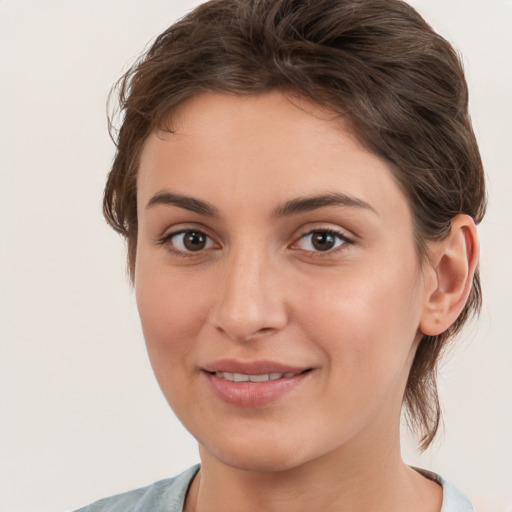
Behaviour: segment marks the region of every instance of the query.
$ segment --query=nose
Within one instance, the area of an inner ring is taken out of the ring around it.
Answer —
[[[283,284],[278,271],[270,265],[268,258],[254,251],[242,250],[237,254],[225,261],[223,270],[220,274],[220,284],[210,316],[210,320],[214,327],[225,336],[236,342],[253,340],[261,336],[277,332],[287,324],[287,313],[283,293]]]

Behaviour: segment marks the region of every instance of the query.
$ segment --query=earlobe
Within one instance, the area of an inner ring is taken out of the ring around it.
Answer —
[[[425,302],[419,330],[424,334],[430,336],[435,336],[447,330],[455,321],[466,304],[470,292],[479,255],[479,243],[475,224],[472,218],[467,215],[461,214],[452,219],[450,232],[446,238],[439,242],[434,242],[430,248],[430,273],[426,289]]]

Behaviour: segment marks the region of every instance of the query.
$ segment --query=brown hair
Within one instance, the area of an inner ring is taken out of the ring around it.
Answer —
[[[388,161],[409,202],[415,223],[416,243],[421,258],[426,257],[426,241],[442,239],[449,232],[451,219],[460,213],[469,214],[478,224],[485,212],[485,188],[482,164],[468,113],[468,92],[461,63],[450,44],[433,30],[412,7],[399,0],[213,0],[198,7],[160,35],[149,49],[117,84],[120,113],[124,116],[116,141],[117,151],[104,194],[104,213],[110,225],[127,238],[129,270],[132,277],[136,258],[137,224],[136,181],[139,155],[146,138],[155,128],[168,127],[169,117],[175,107],[195,94],[206,91],[247,95],[278,88],[306,97],[336,113],[350,118],[360,141],[376,154]],[[437,361],[445,345],[481,305],[481,288],[477,270],[467,304],[456,322],[445,332],[437,336],[424,336],[420,343],[410,373],[404,397],[410,425],[421,434],[421,448],[426,450],[437,432],[441,416],[436,384]]]

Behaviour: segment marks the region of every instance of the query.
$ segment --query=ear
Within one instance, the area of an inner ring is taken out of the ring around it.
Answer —
[[[472,218],[467,215],[461,214],[452,219],[450,232],[446,238],[441,241],[432,243],[429,247],[429,262],[425,273],[426,277],[425,300],[423,311],[420,323],[420,330],[424,335],[435,336],[447,330],[455,321],[466,304],[470,292],[479,255],[479,243],[475,224]]]

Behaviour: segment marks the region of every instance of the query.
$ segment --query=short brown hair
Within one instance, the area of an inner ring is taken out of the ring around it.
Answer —
[[[137,224],[136,181],[139,156],[147,136],[156,128],[166,127],[173,109],[191,96],[205,91],[244,95],[279,89],[306,97],[340,115],[350,118],[360,141],[373,152],[387,161],[409,202],[415,225],[416,243],[420,257],[426,256],[426,242],[441,239],[450,231],[450,220],[460,213],[469,214],[478,224],[485,213],[485,185],[481,160],[468,113],[468,93],[462,66],[452,46],[433,30],[411,6],[399,0],[212,0],[198,7],[166,30],[117,84],[119,108],[124,120],[115,139],[117,151],[104,194],[104,213],[110,225],[127,238],[129,270],[132,277],[136,258]],[[421,435],[421,449],[427,448],[437,432],[441,415],[436,383],[437,362],[445,345],[481,305],[481,287],[477,270],[467,304],[456,322],[445,332],[437,336],[423,336],[410,372],[404,397],[410,423]]]

